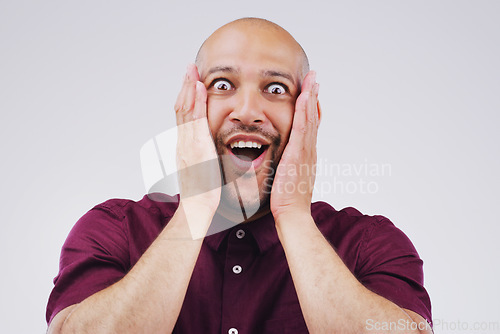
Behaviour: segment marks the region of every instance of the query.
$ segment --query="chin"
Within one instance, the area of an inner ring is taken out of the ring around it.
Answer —
[[[248,221],[261,216],[269,211],[269,194],[257,188],[251,187],[246,187],[241,184],[236,183],[232,183],[224,186],[222,190],[221,199],[218,210],[218,213],[227,219],[236,223]]]

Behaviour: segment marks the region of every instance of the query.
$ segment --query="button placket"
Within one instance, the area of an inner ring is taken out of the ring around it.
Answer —
[[[237,305],[242,305],[245,301],[238,297],[242,288],[248,285],[243,269],[247,270],[251,265],[255,256],[255,246],[251,237],[243,228],[236,228],[229,233],[227,244],[225,264],[225,275],[222,294],[223,295],[222,310],[222,326],[228,334],[238,334],[240,330],[245,330],[241,327],[241,314],[236,313],[236,310],[241,309]]]

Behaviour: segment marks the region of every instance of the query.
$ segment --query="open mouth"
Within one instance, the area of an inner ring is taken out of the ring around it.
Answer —
[[[263,155],[269,146],[267,145],[263,145],[259,143],[252,141],[235,141],[228,146],[232,153],[240,159],[248,162],[253,161]]]

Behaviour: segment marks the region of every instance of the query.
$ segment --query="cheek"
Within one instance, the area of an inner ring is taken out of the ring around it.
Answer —
[[[269,120],[273,125],[275,129],[279,132],[283,140],[287,140],[290,133],[293,121],[294,107],[287,106],[287,108],[280,108],[280,110],[276,110],[268,115]]]

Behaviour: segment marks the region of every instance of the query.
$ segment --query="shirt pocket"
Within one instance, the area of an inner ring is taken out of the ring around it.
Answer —
[[[301,313],[297,315],[293,316],[274,319],[271,319],[265,322],[264,323],[262,334],[296,334],[309,333],[304,319]]]

